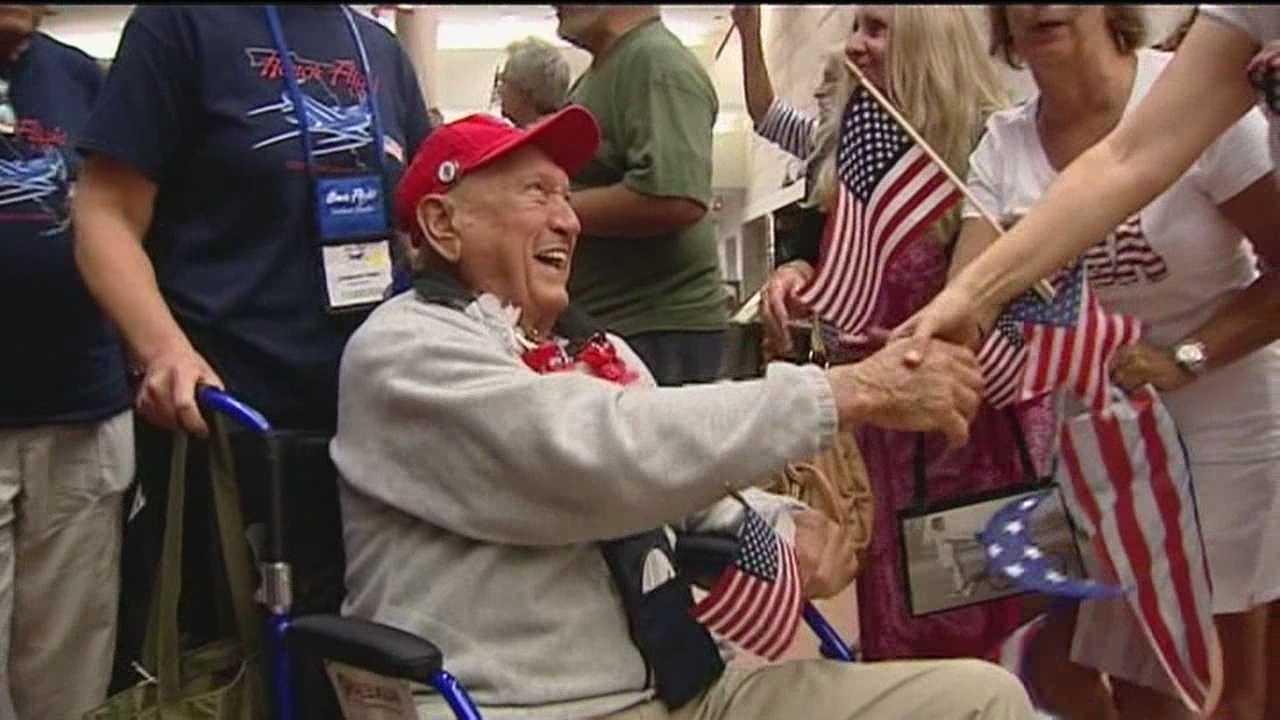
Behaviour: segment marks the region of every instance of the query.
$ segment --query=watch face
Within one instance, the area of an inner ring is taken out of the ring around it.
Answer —
[[[1174,357],[1176,362],[1180,365],[1193,368],[1204,362],[1205,356],[1202,347],[1197,343],[1189,343],[1178,346],[1175,351]]]

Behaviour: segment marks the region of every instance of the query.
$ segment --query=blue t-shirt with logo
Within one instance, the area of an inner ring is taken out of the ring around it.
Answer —
[[[13,427],[98,420],[126,409],[130,403],[123,352],[118,337],[85,288],[74,261],[68,196],[79,166],[74,144],[102,86],[102,71],[93,59],[84,53],[37,32],[16,61],[0,66],[0,80],[6,81],[16,120],[10,132],[0,133],[0,310],[5,336],[0,345],[0,426]]]
[[[344,343],[368,312],[329,314],[312,197],[295,112],[262,5],[210,5],[206,6],[139,6],[131,15],[101,97],[78,146],[85,153],[99,153],[131,166],[157,185],[153,220],[145,241],[161,291],[180,325],[234,393],[264,412],[276,425],[329,429],[335,420],[338,363]],[[313,166],[319,178],[378,172],[366,96],[372,87],[384,135],[385,191],[391,194],[404,167],[429,130],[429,121],[413,68],[393,34],[372,20],[353,14],[369,59],[371,79],[363,74],[358,50],[339,6],[280,6],[281,24],[305,103],[315,153]]]

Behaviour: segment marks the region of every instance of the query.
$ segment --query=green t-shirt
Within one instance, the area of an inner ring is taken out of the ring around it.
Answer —
[[[591,163],[573,178],[574,190],[622,183],[633,191],[652,196],[689,198],[709,207],[712,200],[712,130],[719,107],[713,84],[701,64],[657,18],[634,28],[620,39],[600,64],[585,71],[570,90],[570,101],[587,107],[597,119],[602,131],[601,145]],[[728,317],[713,225],[709,213],[697,223],[678,232],[646,238],[602,238],[583,235],[578,241],[569,287],[572,299],[613,331],[624,336],[653,331],[724,330]]]

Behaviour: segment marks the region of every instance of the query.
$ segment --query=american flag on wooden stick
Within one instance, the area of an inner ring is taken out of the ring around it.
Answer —
[[[709,629],[745,650],[769,660],[776,660],[789,645],[796,631],[803,603],[798,566],[794,550],[750,507],[746,507],[744,521],[739,531],[738,554],[733,563],[724,571],[711,591],[692,610],[694,618]]]
[[[836,202],[829,242],[825,244],[815,278],[801,293],[801,300],[819,316],[849,334],[865,331],[879,295],[885,270],[893,255],[949,210],[961,196],[960,190],[949,181],[945,173],[863,86],[856,89],[844,111],[836,157]]]
[[[1105,414],[1107,406],[1108,366],[1112,355],[1120,348],[1134,343],[1140,338],[1141,324],[1137,319],[1107,312],[1098,304],[1085,279],[1082,265],[1077,265],[1060,277],[1052,303],[1045,303],[1031,292],[1025,293],[1004,309],[978,356],[984,379],[986,398],[991,405],[998,408],[1067,387],[1093,412]]]

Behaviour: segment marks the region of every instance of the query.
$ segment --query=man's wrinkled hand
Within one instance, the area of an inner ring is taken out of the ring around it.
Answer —
[[[910,368],[903,358],[918,346],[915,340],[895,340],[873,355],[860,363],[832,368],[828,373],[835,395],[842,428],[867,423],[890,430],[945,433],[951,447],[958,447],[967,442],[970,423],[977,411],[981,398],[983,380],[973,352],[967,348],[939,340],[924,340],[923,354],[916,366]]]
[[[850,584],[858,572],[861,560],[856,550],[852,527],[843,528],[816,510],[807,509],[796,513],[792,517],[795,524],[795,546],[803,594],[806,599],[831,597],[837,594]]]

